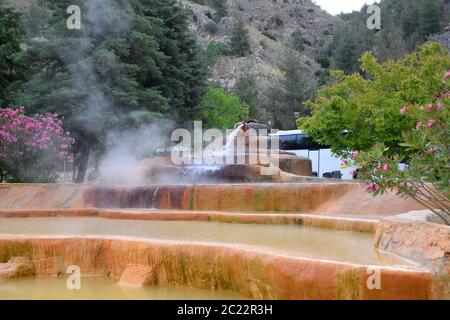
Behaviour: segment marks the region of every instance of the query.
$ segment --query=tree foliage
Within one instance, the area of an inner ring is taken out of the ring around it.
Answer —
[[[52,182],[56,180],[56,170],[63,161],[71,162],[73,158],[70,150],[73,140],[68,133],[64,132],[61,119],[57,115],[51,114],[46,114],[30,116],[25,115],[24,108],[8,108],[4,109],[0,109],[0,182],[4,181],[13,182]]]
[[[234,93],[241,98],[242,101],[246,103],[249,107],[249,118],[259,119],[261,115],[261,112],[259,96],[259,89],[258,89],[256,77],[252,76],[247,73],[239,76],[236,82],[234,89]]]
[[[232,24],[231,31],[231,50],[233,54],[237,56],[244,57],[250,54],[251,49],[250,42],[249,32],[243,21],[241,17],[235,16]]]
[[[79,171],[78,182],[83,180],[90,148],[103,145],[106,130],[121,130],[155,121],[166,114],[180,121],[192,120],[193,110],[204,91],[206,71],[195,36],[188,31],[189,12],[179,6],[175,0],[94,0],[90,1],[40,0],[40,5],[51,13],[39,40],[30,41],[24,60],[28,68],[27,80],[24,84],[24,90],[17,94],[16,103],[27,106],[31,112],[55,112],[65,117],[65,125],[78,141],[74,148]],[[70,30],[66,27],[67,7],[74,4],[80,5],[82,14],[82,30]]]
[[[213,66],[221,56],[229,56],[231,55],[231,51],[229,47],[224,43],[219,41],[213,41],[209,42],[204,51],[205,60],[207,65],[209,66]]]
[[[249,106],[237,96],[227,92],[222,88],[210,88],[206,93],[199,103],[198,108],[201,112],[201,117],[203,121],[204,127],[208,128],[227,129],[233,128],[235,124],[249,116]]]
[[[206,3],[210,5],[212,8],[216,10],[217,17],[219,18],[219,19],[228,15],[228,4],[226,0],[207,0]]]
[[[17,82],[21,79],[22,67],[17,58],[21,51],[20,43],[25,33],[21,21],[21,14],[12,8],[0,4],[0,107],[10,105],[12,102],[11,92],[17,84]]]
[[[448,24],[449,18],[448,14],[449,4],[447,0],[419,0],[415,1],[405,0],[382,0],[379,4],[381,11],[382,29],[374,31],[367,28],[366,24],[370,14],[367,13],[367,6],[363,7],[360,12],[355,12],[341,15],[341,18],[347,22],[335,31],[333,40],[328,49],[329,54],[334,62],[335,68],[342,70],[347,74],[357,71],[359,66],[358,59],[364,51],[372,51],[377,58],[383,61],[390,59],[396,59],[417,49],[417,46],[425,42],[431,35],[441,32]]]
[[[438,97],[437,101],[424,105],[410,104],[397,111],[404,117],[410,117],[416,120],[415,128],[404,131],[402,136],[401,151],[392,155],[384,144],[380,143],[366,152],[356,152],[351,163],[358,168],[358,178],[364,181],[367,185],[367,189],[377,195],[394,190],[401,195],[413,198],[421,204],[428,208],[441,218],[442,222],[450,225],[450,148],[450,100],[448,82],[450,71],[445,74],[446,80],[442,79],[445,85],[444,91],[438,92],[429,101],[433,101]],[[399,163],[407,163],[406,169],[401,169]]]
[[[380,64],[371,53],[365,53],[361,59],[361,69],[366,73],[365,77],[359,74],[346,75],[342,72],[335,72],[336,82],[320,90],[316,101],[308,103],[312,110],[312,115],[300,121],[300,127],[318,142],[331,146],[336,155],[347,156],[354,150],[366,151],[371,149],[374,144],[383,143],[389,148],[390,152],[399,152],[399,145],[402,141],[402,133],[415,126],[415,119],[400,114],[399,110],[407,104],[424,104],[429,102],[429,97],[438,92],[442,92],[443,84],[435,74],[441,74],[450,68],[450,58],[447,50],[437,44],[429,44],[421,47],[419,51],[408,55],[396,61],[391,60]]]
[[[281,58],[281,62],[279,67],[283,74],[281,82],[273,83],[269,90],[268,96],[269,96],[267,108],[271,113],[276,128],[287,130],[294,129],[296,126],[294,113],[298,112],[300,116],[305,116],[309,114],[309,108],[303,104],[307,99],[311,97],[311,84],[308,80],[310,76],[302,64],[300,56],[296,51],[286,48]]]

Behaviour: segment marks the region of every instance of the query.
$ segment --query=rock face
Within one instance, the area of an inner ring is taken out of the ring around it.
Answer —
[[[444,46],[449,50],[450,50],[450,28],[449,26],[446,30],[446,32],[432,37],[431,40],[434,41],[441,43]]]
[[[194,288],[215,290],[220,289],[230,290],[245,296],[257,299],[417,299],[449,298],[434,285],[433,277],[426,271],[386,267],[379,267],[382,283],[381,290],[370,290],[366,284],[373,273],[369,266],[281,256],[244,246],[232,245],[204,244],[193,242],[184,242],[141,240],[117,237],[17,237],[0,237],[0,261],[4,261],[8,255],[20,253],[29,257],[35,265],[36,275],[49,276],[64,273],[69,265],[78,265],[84,275],[109,276],[116,279],[121,279],[122,284],[173,286],[185,286]]]
[[[292,174],[299,176],[312,176],[312,162],[309,158],[286,154],[280,154],[279,159],[279,168],[284,172]]]
[[[0,263],[0,281],[5,280],[24,277],[31,276],[35,274],[34,266],[31,260],[23,257],[12,257],[8,262],[4,263]]]
[[[251,54],[246,57],[223,56],[219,58],[212,68],[212,80],[229,90],[233,89],[238,78],[243,74],[248,74],[256,77],[261,101],[267,102],[267,89],[275,82],[283,78],[279,68],[280,58],[283,54],[285,44],[290,38],[291,34],[299,28],[303,36],[305,49],[299,56],[303,69],[312,74],[320,67],[314,60],[315,56],[326,48],[332,39],[332,35],[336,27],[344,23],[340,18],[331,15],[309,0],[229,0],[229,15],[220,19],[215,18],[215,10],[206,5],[200,5],[194,0],[184,0],[181,2],[195,14],[190,29],[197,35],[204,47],[213,41],[230,44],[230,31],[233,20],[233,13],[241,16],[249,30],[251,49]],[[207,24],[216,24],[218,33],[212,34],[207,32]]]
[[[450,226],[427,222],[430,213],[426,212],[416,212],[384,219],[378,225],[375,238],[375,246],[382,250],[394,253],[420,263],[429,267],[439,273],[450,275]]]

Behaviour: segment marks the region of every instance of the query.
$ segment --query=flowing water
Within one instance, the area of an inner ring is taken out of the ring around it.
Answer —
[[[239,131],[241,131],[244,125],[245,124],[241,124],[228,136],[226,140],[226,144],[224,150],[226,155],[231,154],[229,153],[234,154],[234,144]]]
[[[120,286],[117,282],[111,279],[99,278],[81,278],[81,290],[68,290],[66,284],[66,279],[62,277],[52,277],[44,278],[39,277],[35,278],[25,278],[12,281],[0,282],[0,300],[237,300],[246,299],[229,291],[216,291],[185,288],[147,287],[137,288]]]
[[[167,240],[212,242],[221,243],[251,245],[283,254],[337,261],[376,265],[411,265],[410,262],[392,255],[376,250],[373,245],[373,234],[315,228],[295,225],[262,225],[230,224],[210,222],[164,221],[148,221],[116,220],[97,218],[0,218],[0,234],[53,235],[112,235],[138,237],[150,239]]]
[[[159,186],[155,189],[152,199],[151,208],[154,209],[158,208],[157,207],[157,202],[156,204],[157,197],[156,199],[157,195],[157,194],[159,190]]]

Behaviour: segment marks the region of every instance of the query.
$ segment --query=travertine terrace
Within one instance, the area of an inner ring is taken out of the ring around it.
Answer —
[[[338,261],[322,251],[321,256],[293,254],[288,250],[275,250],[256,243],[220,242],[192,239],[141,237],[122,229],[121,235],[105,234],[66,233],[63,229],[51,234],[39,234],[39,230],[22,234],[0,234],[0,281],[9,281],[13,278],[29,276],[54,276],[63,274],[69,265],[78,265],[85,274],[111,278],[125,285],[173,287],[179,286],[212,290],[228,290],[245,297],[257,299],[449,299],[448,271],[449,240],[450,228],[414,216],[396,218],[399,214],[422,209],[413,202],[388,195],[375,199],[354,183],[324,183],[320,184],[239,184],[124,187],[110,187],[95,185],[0,185],[0,219],[22,219],[17,223],[26,225],[28,220],[37,218],[56,219],[70,218],[81,222],[87,219],[124,221],[141,221],[149,224],[153,221],[180,221],[209,224],[212,231],[220,223],[226,223],[231,227],[244,224],[251,226],[263,225],[269,239],[272,228],[282,225],[293,228],[319,228],[333,232],[339,237],[349,235],[350,241],[355,233],[367,233],[373,241],[373,249],[382,254],[391,254],[399,259],[394,263],[356,263],[351,259]],[[403,228],[413,228],[416,224],[422,226],[415,241],[405,240]],[[374,272],[380,272],[381,288],[372,288],[370,284]],[[431,233],[436,235],[429,241],[422,237]]]

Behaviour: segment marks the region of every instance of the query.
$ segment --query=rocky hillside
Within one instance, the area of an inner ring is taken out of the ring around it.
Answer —
[[[271,83],[281,77],[278,66],[283,49],[293,32],[300,30],[304,40],[305,48],[301,55],[306,70],[313,72],[317,67],[314,58],[322,48],[326,48],[331,40],[334,29],[343,23],[339,18],[328,14],[310,0],[228,0],[228,15],[218,20],[214,9],[207,5],[201,5],[194,0],[182,0],[182,3],[193,11],[194,17],[191,27],[205,47],[212,41],[218,41],[228,44],[230,40],[230,29],[234,15],[241,16],[249,29],[252,49],[251,54],[246,57],[221,57],[214,66],[212,72],[212,80],[219,82],[224,88],[231,89],[241,73],[248,73],[257,77],[261,92]],[[216,34],[212,35],[207,31],[207,25],[215,22],[218,28]]]

